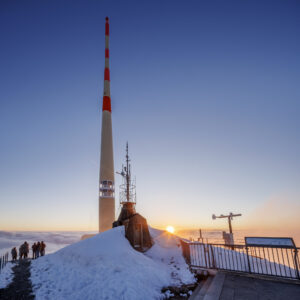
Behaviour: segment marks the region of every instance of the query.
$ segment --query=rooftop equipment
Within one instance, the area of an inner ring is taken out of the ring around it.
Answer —
[[[144,217],[137,213],[135,208],[136,202],[136,187],[134,183],[131,178],[131,168],[129,156],[128,151],[128,142],[126,145],[126,165],[122,167],[122,171],[116,173],[122,176],[123,182],[120,186],[120,205],[122,206],[120,214],[117,221],[113,222],[113,227],[122,226],[122,224],[125,228],[125,235],[134,249],[138,251],[143,252],[147,250],[152,246],[152,242],[147,223],[147,221]]]

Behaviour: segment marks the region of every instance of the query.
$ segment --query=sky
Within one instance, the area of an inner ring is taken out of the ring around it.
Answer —
[[[128,140],[133,173],[136,177],[137,189],[137,211],[147,218],[150,225],[158,227],[172,225],[176,228],[226,228],[226,220],[212,220],[211,214],[242,213],[242,217],[234,221],[235,228],[286,226],[300,231],[300,226],[296,212],[300,213],[300,83],[300,4],[298,0],[276,1],[168,1],[80,1],[76,0],[14,1],[3,0],[0,4],[0,202],[0,230],[96,230],[98,226],[98,190],[100,155],[101,114],[104,67],[104,25],[106,16],[110,17],[110,57],[112,110],[115,170],[120,170],[125,157],[125,145]],[[120,212],[118,196],[116,197],[116,215]],[[116,174],[116,187],[122,182]]]

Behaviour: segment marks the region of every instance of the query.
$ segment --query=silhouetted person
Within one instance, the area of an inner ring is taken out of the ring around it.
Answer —
[[[42,241],[40,245],[40,253],[42,257],[43,255],[44,257],[45,253],[46,244]]]
[[[12,259],[13,261],[17,260],[17,250],[15,246],[11,251]]]
[[[36,247],[36,257],[37,259],[40,255],[40,242],[37,242]]]
[[[24,254],[23,255],[24,251],[24,244],[22,244],[19,248],[19,259],[21,260],[22,259]]]
[[[36,243],[34,243],[31,248],[32,248],[32,259],[35,259],[36,257],[36,250],[37,246]]]
[[[24,258],[27,258],[28,257],[29,249],[29,244],[25,241],[23,245],[24,245]]]

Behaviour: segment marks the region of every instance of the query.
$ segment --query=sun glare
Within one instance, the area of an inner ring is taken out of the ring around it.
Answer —
[[[170,233],[174,233],[175,230],[173,226],[167,226],[166,230]]]

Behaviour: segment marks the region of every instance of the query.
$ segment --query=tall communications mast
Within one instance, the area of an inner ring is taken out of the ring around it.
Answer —
[[[103,103],[102,110],[102,120],[101,143],[100,173],[99,188],[99,232],[102,232],[112,228],[112,224],[115,218],[115,200],[114,177],[113,143],[112,134],[111,106],[110,87],[109,53],[109,20],[106,16],[105,33],[105,58],[104,81]]]

